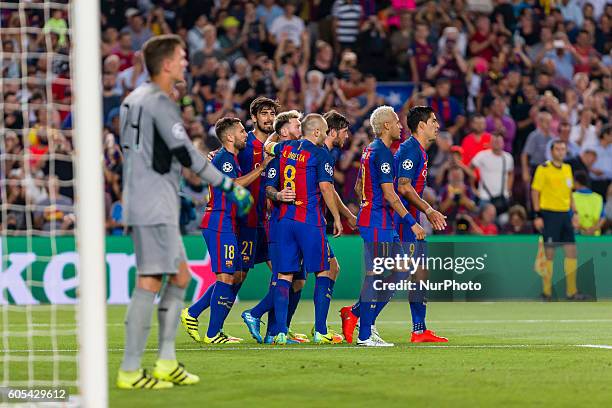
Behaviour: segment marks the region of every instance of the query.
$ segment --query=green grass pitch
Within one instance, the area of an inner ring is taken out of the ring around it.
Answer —
[[[430,303],[428,310],[428,326],[451,340],[446,345],[413,345],[409,343],[410,313],[407,303],[391,303],[379,318],[378,328],[385,339],[396,343],[396,347],[385,349],[361,349],[352,345],[326,346],[303,345],[281,346],[258,345],[250,337],[240,318],[240,312],[253,304],[244,302],[236,304],[225,326],[225,332],[248,339],[242,345],[201,346],[195,343],[179,328],[177,339],[178,358],[191,371],[200,375],[202,380],[199,385],[163,391],[120,391],[114,386],[115,374],[122,356],[124,307],[108,307],[108,330],[110,407],[193,407],[294,406],[345,407],[369,406],[373,403],[402,407],[408,404],[437,407],[534,406],[570,407],[587,403],[591,406],[609,406],[612,380],[612,348],[577,347],[580,345],[612,345],[611,302],[575,303],[501,302],[497,303]],[[303,299],[294,318],[296,331],[310,333],[313,308],[310,299]],[[153,367],[158,325],[154,324],[143,362],[145,367]],[[11,331],[25,329],[22,312],[8,313]],[[11,363],[11,379],[27,376],[26,363]],[[337,310],[347,302],[334,301],[330,313],[330,324],[340,330]],[[35,375],[39,380],[51,375],[51,364],[37,362]],[[74,337],[59,337],[57,347],[62,350],[75,350]],[[11,350],[28,350],[25,338],[9,337]],[[60,312],[57,320],[65,330],[75,320],[68,312]],[[33,348],[47,351],[51,346],[49,339],[37,338]],[[62,369],[62,378],[74,378],[74,367],[67,364]],[[201,328],[205,329],[208,317],[206,312],[201,318]]]

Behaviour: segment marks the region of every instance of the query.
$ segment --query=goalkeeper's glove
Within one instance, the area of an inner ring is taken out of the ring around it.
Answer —
[[[247,214],[254,202],[252,197],[248,190],[241,186],[233,182],[234,181],[226,176],[219,188],[226,193],[226,197],[232,202],[236,204],[237,208],[237,216],[243,216]]]

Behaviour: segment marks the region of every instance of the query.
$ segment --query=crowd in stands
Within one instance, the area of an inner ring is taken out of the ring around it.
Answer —
[[[406,112],[414,105],[431,105],[440,119],[441,133],[429,153],[426,199],[448,216],[447,234],[533,234],[529,189],[535,168],[549,159],[553,139],[565,140],[578,194],[600,195],[602,204],[595,225],[580,226],[580,233],[591,235],[612,231],[612,132],[609,121],[612,104],[612,4],[605,0],[452,0],[430,1],[400,0],[102,0],[102,71],[106,202],[108,234],[124,234],[121,212],[121,182],[122,158],[119,143],[119,107],[123,98],[148,78],[139,49],[148,38],[165,33],[178,33],[187,45],[189,63],[186,83],[177,85],[176,96],[189,137],[204,154],[219,147],[213,124],[223,116],[239,117],[250,128],[249,103],[259,95],[278,100],[283,109],[323,113],[334,108],[351,120],[351,134],[334,171],[337,191],[356,213],[359,204],[353,190],[362,150],[374,137],[368,119],[374,107],[390,103],[376,91],[379,83],[392,81],[413,86],[412,94],[398,111],[405,127]],[[35,228],[70,232],[74,225],[70,75],[68,52],[71,41],[65,9],[28,9],[26,25],[40,30],[19,30],[24,21],[15,9],[1,9],[2,29],[2,178],[8,181],[3,187],[3,229],[20,230]],[[207,201],[207,187],[188,171],[184,171],[181,223],[184,233],[195,233]]]

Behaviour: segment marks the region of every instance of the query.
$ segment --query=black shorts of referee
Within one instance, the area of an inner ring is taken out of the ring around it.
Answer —
[[[542,233],[545,245],[552,246],[567,243],[574,243],[575,241],[574,229],[572,223],[571,212],[559,212],[555,211],[541,210],[540,214],[543,220],[544,225]]]

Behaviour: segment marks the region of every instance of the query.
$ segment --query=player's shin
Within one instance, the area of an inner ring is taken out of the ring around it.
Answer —
[[[287,317],[287,327],[291,327],[291,322],[293,315],[294,315],[298,305],[301,298],[303,284],[299,284],[297,287],[295,281],[289,293],[289,297]]]
[[[176,360],[175,349],[175,341],[180,313],[184,304],[185,289],[177,286],[171,283],[168,283],[161,297],[158,307],[159,339],[159,359],[166,360]]]
[[[150,330],[155,298],[155,293],[136,286],[132,295],[127,311],[125,323],[125,333],[126,338],[124,355],[120,370],[127,371],[132,371],[140,369],[141,357],[147,341]]]
[[[288,330],[287,323],[287,318],[289,298],[289,292],[291,288],[291,281],[286,280],[285,276],[292,280],[292,275],[285,275],[279,278],[273,290],[274,303],[275,319],[277,332],[286,334]]]
[[[314,300],[315,310],[315,331],[323,335],[327,334],[327,317],[331,300],[331,290],[330,286],[332,281],[328,276],[317,276],[315,286]]]
[[[214,283],[208,287],[203,295],[194,303],[188,308],[188,312],[190,316],[197,319],[201,314],[205,310],[209,307],[214,289],[215,283]]]
[[[224,322],[232,307],[235,299],[235,296],[232,289],[232,284],[218,280],[216,284],[212,297],[211,304],[211,310],[209,326],[207,332],[207,337],[212,338],[218,334],[221,330]]]

